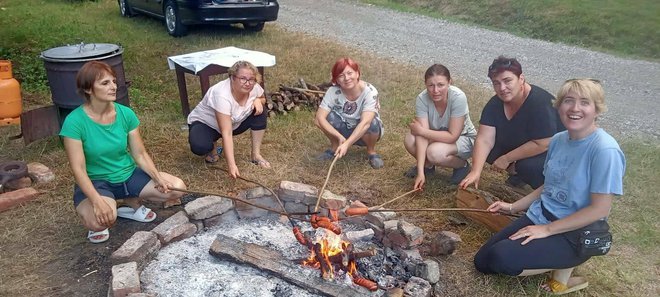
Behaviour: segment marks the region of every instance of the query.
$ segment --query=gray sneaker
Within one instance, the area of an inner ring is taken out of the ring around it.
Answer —
[[[414,166],[404,173],[404,176],[409,178],[413,178],[417,177],[417,166]],[[428,167],[424,167],[424,172],[425,176],[429,176],[434,174],[435,172],[435,166],[434,166],[427,168]]]
[[[452,184],[457,185],[467,176],[471,169],[470,163],[466,161],[466,165],[464,167],[458,168],[453,169],[453,172],[449,182]]]
[[[369,163],[373,169],[379,169],[383,167],[384,167],[384,162],[379,154],[371,154],[373,155],[369,155],[368,158]]]
[[[335,156],[334,157],[334,153],[332,150],[328,149],[318,156],[315,158],[320,161],[324,161],[333,160]]]

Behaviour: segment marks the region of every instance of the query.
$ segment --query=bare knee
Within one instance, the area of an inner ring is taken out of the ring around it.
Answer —
[[[414,137],[411,133],[407,133],[405,137],[404,138],[404,146],[408,152],[409,153],[414,156],[415,156],[416,152],[416,148],[415,135]]]

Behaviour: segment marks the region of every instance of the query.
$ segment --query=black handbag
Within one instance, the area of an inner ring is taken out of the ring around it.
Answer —
[[[588,257],[606,255],[609,251],[612,244],[612,235],[609,231],[609,223],[605,220],[599,220],[579,229],[563,233],[562,235],[567,239],[576,250],[577,254],[581,257]],[[558,218],[551,213],[546,209],[541,201],[542,214],[550,221],[556,221]]]

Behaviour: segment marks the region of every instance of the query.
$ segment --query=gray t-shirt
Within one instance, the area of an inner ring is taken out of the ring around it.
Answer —
[[[376,113],[376,119],[380,121],[379,113],[380,105],[378,97],[378,91],[369,83],[365,82],[366,86],[358,98],[354,101],[348,100],[345,95],[338,86],[332,86],[327,90],[319,107],[331,112],[333,111],[337,113],[347,125],[348,129],[353,129],[360,121],[362,112],[368,111]]]
[[[464,127],[461,136],[476,137],[477,132],[470,118],[467,98],[463,91],[454,86],[449,86],[447,107],[442,117],[438,112],[427,90],[422,91],[416,98],[416,117],[421,118],[428,118],[430,129],[437,131],[448,131],[450,118],[465,116]]]

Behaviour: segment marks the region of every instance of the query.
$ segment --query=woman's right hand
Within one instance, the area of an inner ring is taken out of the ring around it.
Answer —
[[[512,210],[513,204],[502,201],[497,201],[493,203],[486,209],[489,211],[493,213],[504,212],[512,214]]]
[[[235,179],[239,177],[240,175],[237,165],[233,164],[235,165],[229,165],[228,173],[231,177]]]
[[[415,180],[414,187],[413,185],[413,190],[423,189],[423,187],[425,184],[425,178],[424,174],[418,174],[418,175]]]
[[[459,183],[459,188],[464,189],[466,189],[469,185],[474,184],[475,189],[478,189],[479,181],[480,177],[480,173],[478,173],[474,171],[470,171],[466,177]]]
[[[102,198],[100,196],[98,202],[94,202],[92,203],[95,216],[99,224],[106,227],[111,227],[114,223],[116,219],[112,207]]]

